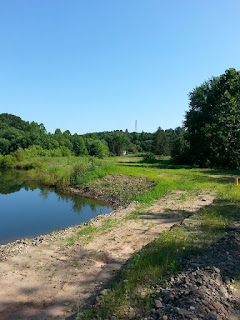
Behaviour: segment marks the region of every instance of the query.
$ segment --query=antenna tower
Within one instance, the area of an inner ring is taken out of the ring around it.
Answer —
[[[135,120],[135,132],[137,132],[137,120]]]

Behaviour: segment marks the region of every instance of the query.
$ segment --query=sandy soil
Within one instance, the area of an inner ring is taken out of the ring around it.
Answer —
[[[157,202],[141,215],[139,220],[130,220],[126,223],[122,223],[113,229],[102,234],[98,234],[90,243],[85,245],[79,243],[69,246],[60,244],[58,237],[43,242],[38,245],[29,245],[23,251],[7,257],[0,262],[0,281],[1,285],[0,298],[0,319],[8,320],[47,319],[64,319],[75,312],[78,306],[90,301],[104,286],[107,282],[113,278],[115,271],[119,270],[133,252],[137,251],[150,242],[162,231],[168,229],[177,223],[181,223],[183,219],[199,209],[212,203],[214,196],[209,193],[199,194],[186,199],[181,191],[170,194]],[[135,210],[138,204],[134,203],[126,208],[118,211],[107,219],[121,218]],[[74,228],[69,228],[65,236],[69,236],[74,232]],[[101,223],[102,219],[96,219],[93,223],[97,225]]]

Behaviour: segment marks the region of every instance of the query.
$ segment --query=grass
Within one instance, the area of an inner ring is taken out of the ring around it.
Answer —
[[[17,169],[26,169],[26,175],[28,179],[35,180],[43,184],[47,185],[54,186],[59,189],[63,190],[67,188],[71,185],[76,187],[82,184],[95,179],[100,178],[106,175],[111,169],[113,165],[111,161],[105,160],[105,161],[97,159],[93,157],[78,157],[71,156],[67,157],[40,157],[32,159],[28,159],[17,163]]]
[[[56,158],[50,157],[29,159],[17,164],[21,168],[27,166],[29,161],[38,163],[38,166],[26,171],[28,178],[32,180],[36,180],[47,185],[53,185],[60,189],[64,189],[70,186],[78,187],[89,182],[108,175],[122,175],[127,176],[131,175],[139,177],[145,177],[155,182],[155,187],[147,192],[129,198],[128,202],[136,200],[142,203],[150,204],[155,200],[160,198],[169,191],[176,190],[194,191],[207,190],[216,190],[221,194],[221,198],[229,199],[230,196],[238,200],[238,194],[237,189],[233,187],[234,179],[234,175],[238,175],[240,172],[223,171],[206,169],[188,168],[176,166],[172,169],[168,169],[172,166],[169,159],[162,159],[153,164],[147,164],[140,162],[130,162],[118,163],[116,157],[109,158],[104,160],[100,160],[92,157],[76,157],[70,156],[68,157],[60,157]],[[223,174],[227,179],[220,178]],[[228,185],[232,180],[231,187]],[[215,177],[219,174],[219,178]]]

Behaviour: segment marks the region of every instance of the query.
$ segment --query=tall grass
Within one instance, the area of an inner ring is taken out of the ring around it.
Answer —
[[[70,185],[76,187],[95,179],[101,178],[108,174],[131,175],[145,177],[155,181],[155,187],[147,192],[132,198],[129,201],[136,200],[142,203],[150,203],[155,200],[160,198],[169,191],[178,190],[190,190],[199,191],[201,190],[218,191],[220,198],[233,199],[238,199],[238,189],[233,186],[234,180],[233,173],[225,171],[220,173],[228,176],[228,180],[215,179],[218,172],[209,169],[185,168],[178,167],[170,170],[166,158],[162,166],[160,161],[156,164],[145,164],[141,162],[117,163],[117,158],[110,158],[102,160],[92,157],[76,157],[71,155],[63,157],[44,156],[26,157],[27,156],[18,155],[19,160],[14,159],[14,166],[19,169],[27,169],[27,174],[29,178],[37,180],[45,184],[54,185],[60,188],[66,188]],[[234,172],[235,176],[239,172]]]
[[[26,169],[26,175],[29,179],[38,181],[43,184],[54,186],[60,189],[65,189],[71,186],[77,187],[94,179],[100,178],[107,174],[111,169],[113,165],[111,161],[105,161],[97,159],[93,157],[78,157],[70,156],[68,157],[38,157],[30,159],[25,159],[17,163],[16,168],[21,169]]]

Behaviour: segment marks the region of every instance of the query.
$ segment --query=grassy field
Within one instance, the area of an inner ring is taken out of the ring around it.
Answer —
[[[144,194],[128,201],[136,200],[142,203],[150,204],[154,200],[161,198],[167,192],[173,190],[185,190],[189,191],[206,190],[217,191],[219,197],[228,200],[238,200],[238,190],[234,185],[234,179],[240,173],[237,171],[232,171],[194,168],[185,166],[179,166],[171,164],[171,160],[167,158],[161,159],[152,164],[144,163],[140,160],[136,161],[136,158],[126,157],[119,159],[115,157],[101,160],[91,157],[77,157],[69,156],[71,157],[41,158],[28,159],[18,162],[16,166],[19,169],[26,169],[27,175],[30,179],[37,180],[45,184],[52,185],[61,188],[66,188],[69,186],[80,186],[96,179],[115,174],[122,175],[131,175],[141,177],[145,177],[155,182],[155,188]]]

